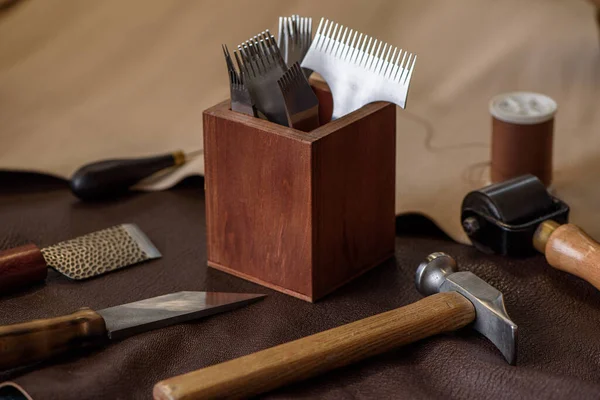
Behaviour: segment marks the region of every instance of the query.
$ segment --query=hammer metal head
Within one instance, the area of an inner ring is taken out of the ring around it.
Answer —
[[[458,272],[455,260],[445,253],[433,253],[418,267],[415,282],[416,286],[420,293],[426,296],[442,292],[456,291],[468,299],[475,306],[476,318],[472,327],[491,341],[501,352],[507,361],[512,365],[516,365],[517,349],[517,325],[511,320],[506,311],[502,293],[492,286],[472,273],[467,271]]]

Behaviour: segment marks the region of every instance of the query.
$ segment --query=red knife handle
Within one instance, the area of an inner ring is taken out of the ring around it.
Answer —
[[[39,282],[45,280],[47,275],[47,264],[39,248],[33,244],[26,245],[4,251],[0,251],[0,294],[5,292],[18,290]]]

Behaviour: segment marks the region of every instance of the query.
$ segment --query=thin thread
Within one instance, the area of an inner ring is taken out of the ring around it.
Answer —
[[[425,133],[424,145],[427,150],[433,153],[438,152],[449,150],[457,150],[469,148],[484,148],[489,147],[489,144],[481,142],[472,142],[462,143],[439,147],[441,146],[434,146],[432,143],[435,134],[435,130],[430,122],[424,118],[410,112],[404,111],[401,115],[406,118],[415,122],[423,126]]]
[[[460,150],[470,148],[489,148],[490,144],[481,142],[473,142],[461,143],[444,146],[435,146],[432,144],[435,134],[435,130],[430,122],[426,119],[410,112],[404,111],[401,115],[408,119],[418,123],[424,128],[425,132],[424,145],[425,149],[432,153],[438,153],[449,150]],[[464,182],[470,185],[479,184],[484,184],[488,181],[484,177],[485,170],[489,170],[491,163],[489,160],[468,165],[463,171],[461,178]]]

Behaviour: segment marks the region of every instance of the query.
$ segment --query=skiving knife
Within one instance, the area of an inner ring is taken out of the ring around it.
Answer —
[[[49,266],[63,275],[74,280],[81,280],[97,276],[138,263],[162,257],[160,253],[145,234],[134,224],[124,224],[94,232],[41,249],[34,244],[30,244],[7,250],[0,251],[0,293],[19,290],[45,280]]]
[[[94,345],[101,345],[110,340],[121,340],[136,334],[228,311],[257,301],[267,296],[262,294],[251,294],[183,291],[95,311],[85,307],[72,314],[54,318],[37,320],[4,326],[0,326],[0,369],[6,369],[41,361],[68,351]]]

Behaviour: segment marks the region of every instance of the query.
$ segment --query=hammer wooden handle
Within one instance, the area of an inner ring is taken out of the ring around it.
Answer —
[[[544,253],[549,264],[556,268],[577,276],[587,281],[600,290],[600,244],[593,239],[581,229],[575,225],[571,224],[559,225],[553,221],[546,221],[539,226],[534,236],[534,243],[536,248]]]
[[[377,315],[226,362],[168,379],[156,384],[153,391],[155,400],[182,400],[220,398],[243,398],[266,392],[293,382],[305,379],[316,375],[436,334],[457,330],[474,321],[476,315],[474,307],[470,301],[456,292],[450,292],[432,295],[410,305]]]

